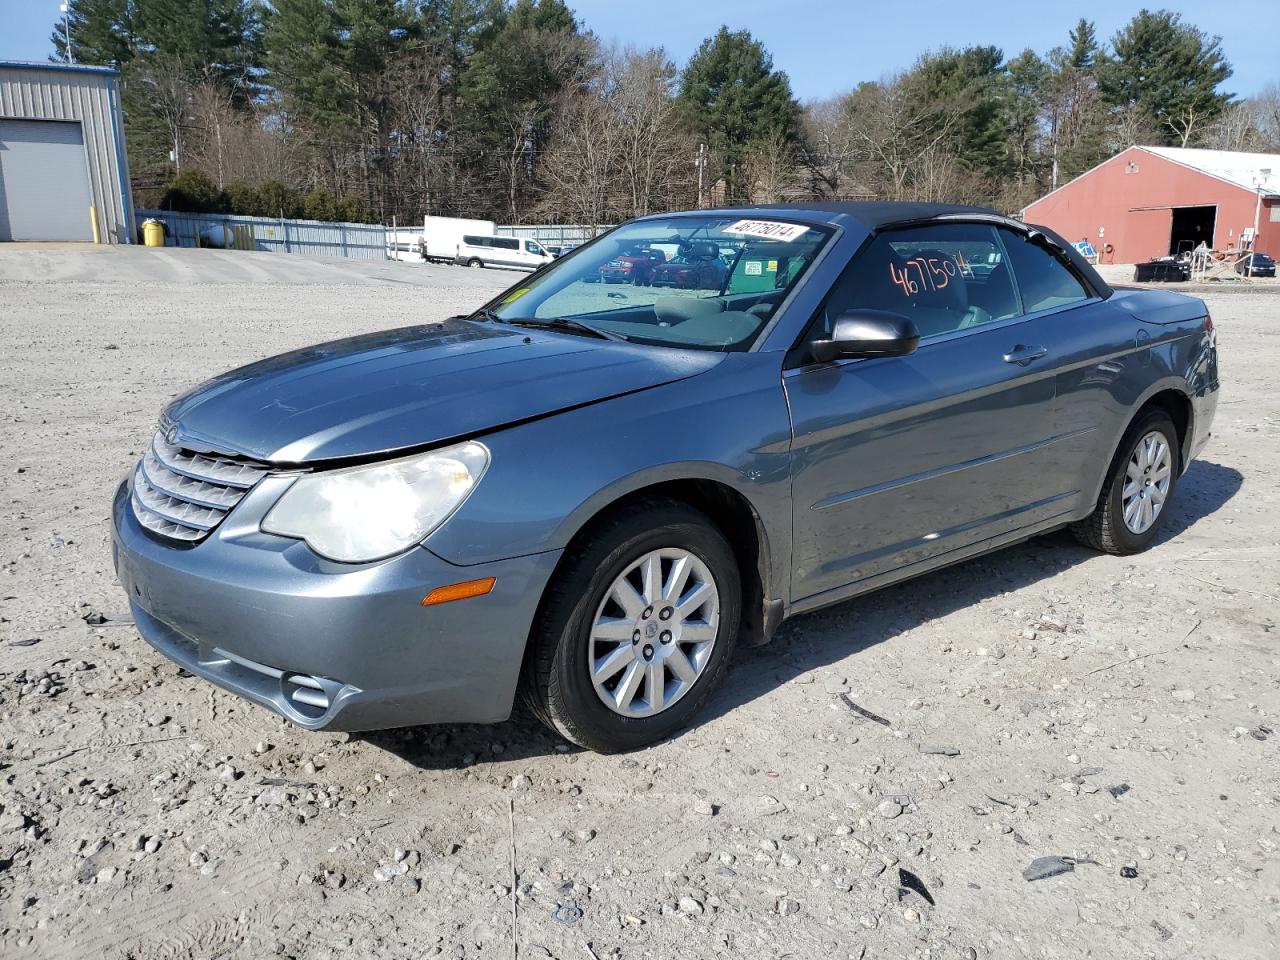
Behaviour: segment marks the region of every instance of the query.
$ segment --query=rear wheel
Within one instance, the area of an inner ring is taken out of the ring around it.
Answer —
[[[467,266],[471,268],[483,268],[484,266],[483,262],[477,258],[473,258],[467,261]]]
[[[535,628],[524,682],[525,695],[541,721],[576,744],[602,753],[630,750],[656,743],[685,726],[706,700],[725,671],[740,622],[740,581],[734,554],[722,534],[698,511],[674,501],[649,500],[626,507],[586,537],[570,560],[556,572]]]
[[[1105,552],[1121,555],[1135,553],[1144,549],[1155,539],[1175,488],[1180,461],[1180,448],[1177,431],[1170,417],[1163,410],[1151,409],[1134,421],[1123,438],[1093,514],[1072,527],[1073,533],[1084,544]]]

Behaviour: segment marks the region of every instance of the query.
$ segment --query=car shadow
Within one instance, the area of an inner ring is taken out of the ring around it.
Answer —
[[[1079,544],[1067,530],[1060,530],[786,621],[770,644],[738,652],[725,681],[683,735],[763,695],[795,677],[822,668],[955,611],[1051,577],[1098,554]],[[566,741],[549,731],[519,702],[509,720],[495,725],[462,724],[425,726],[359,734],[354,737],[391,753],[420,768],[436,770],[465,768],[492,762],[532,758],[569,750]],[[1198,459],[1180,480],[1174,501],[1154,548],[1176,539],[1193,524],[1223,508],[1243,485],[1243,476],[1234,468]]]

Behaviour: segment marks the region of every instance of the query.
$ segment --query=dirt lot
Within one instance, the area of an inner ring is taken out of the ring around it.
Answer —
[[[165,400],[216,370],[321,339],[447,316],[513,278],[463,269],[340,264],[203,251],[106,251],[0,248],[0,953],[2,958],[511,957],[514,901],[519,958],[616,958],[1271,958],[1280,955],[1280,503],[1279,296],[1276,291],[1207,293],[1221,338],[1224,386],[1214,441],[1182,481],[1161,543],[1135,559],[1094,555],[1060,533],[786,624],[773,646],[741,655],[697,727],[665,745],[624,758],[576,753],[521,714],[502,726],[423,728],[366,736],[308,734],[180,672],[138,639],[111,571],[107,515],[114,486],[136,459]],[[1073,872],[1028,882],[1022,871],[1039,856],[1071,857]],[[849,701],[885,719],[875,723],[849,709]]]

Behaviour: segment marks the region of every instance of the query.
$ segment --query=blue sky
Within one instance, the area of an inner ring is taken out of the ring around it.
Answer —
[[[1067,32],[1082,13],[1096,22],[1100,38],[1108,38],[1145,4],[1139,2],[1080,5],[1039,0],[988,0],[967,4],[938,0],[869,3],[834,0],[745,0],[654,4],[616,0],[568,0],[586,26],[602,38],[645,47],[661,45],[680,64],[723,23],[734,29],[747,28],[768,46],[778,67],[789,73],[796,94],[801,100],[826,96],[909,66],[920,52],[944,45],[996,44],[1010,57],[1028,46],[1040,53],[1066,41]],[[1280,82],[1280,61],[1274,41],[1275,0],[1245,0],[1196,4],[1153,0],[1146,6],[1175,9],[1208,33],[1222,35],[1224,48],[1236,71],[1226,88],[1240,95],[1253,94],[1271,82]],[[0,59],[45,59],[51,51],[49,34],[58,15],[59,0],[0,0]]]

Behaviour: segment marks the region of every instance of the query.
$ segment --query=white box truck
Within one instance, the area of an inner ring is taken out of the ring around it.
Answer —
[[[492,237],[496,232],[496,224],[492,221],[434,216],[429,215],[424,218],[423,241],[423,257],[429,261],[454,263],[464,235]]]

